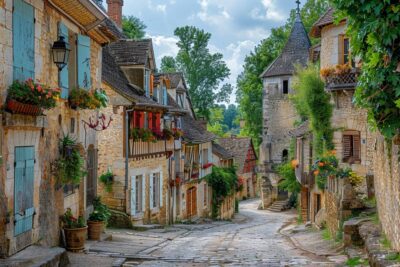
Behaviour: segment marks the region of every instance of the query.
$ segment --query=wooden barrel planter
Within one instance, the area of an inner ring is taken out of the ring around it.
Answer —
[[[88,238],[91,240],[100,240],[104,227],[104,222],[100,221],[87,221],[88,227]]]
[[[72,229],[64,228],[65,237],[66,241],[66,249],[73,252],[78,252],[84,250],[85,246],[85,242],[87,233],[87,226],[86,226],[82,228],[76,228]]]
[[[6,109],[10,112],[14,114],[20,114],[25,115],[38,116],[42,114],[42,110],[39,106],[28,104],[22,103],[18,101],[12,99],[8,99],[7,102]]]

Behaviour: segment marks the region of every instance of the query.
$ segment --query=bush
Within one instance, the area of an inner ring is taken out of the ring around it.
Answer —
[[[295,174],[295,169],[291,162],[289,162],[281,165],[277,168],[279,176],[283,178],[283,179],[278,185],[278,187],[286,191],[294,193],[299,193],[301,189],[301,185],[300,184],[297,180]]]

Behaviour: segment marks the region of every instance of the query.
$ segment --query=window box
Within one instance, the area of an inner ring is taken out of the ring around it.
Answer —
[[[8,99],[7,102],[7,110],[14,114],[21,114],[25,115],[38,116],[42,114],[42,110],[39,106],[21,103],[21,102],[12,99]]]

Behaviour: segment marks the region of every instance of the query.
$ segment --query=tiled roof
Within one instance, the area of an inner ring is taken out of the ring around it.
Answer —
[[[295,69],[294,66],[296,63],[306,65],[309,57],[309,48],[311,47],[311,43],[308,36],[304,26],[299,15],[297,13],[297,17],[294,24],[290,35],[286,44],[281,53],[266,69],[261,76],[263,78],[276,76],[287,75],[292,75]]]
[[[122,95],[130,99],[131,100],[136,99],[140,96],[137,91],[129,85],[129,83],[127,79],[120,68],[115,62],[113,57],[110,53],[108,47],[103,47],[102,52],[102,80],[111,86],[115,90]]]
[[[212,151],[213,153],[218,155],[220,158],[225,159],[232,159],[234,158],[233,154],[229,152],[229,151],[225,149],[220,145],[216,143],[213,142],[212,147]]]
[[[177,88],[181,80],[182,80],[185,87],[186,87],[185,80],[183,75],[184,74],[180,72],[177,72],[173,73],[160,73],[157,75],[164,76],[165,76],[170,80],[171,84],[171,88],[173,89]]]
[[[184,114],[189,113],[188,111],[180,107],[172,97],[172,96],[168,94],[167,98],[168,104],[168,106],[170,106],[169,112],[173,113],[177,113]]]
[[[110,44],[110,50],[114,57],[117,64],[122,65],[146,65],[149,54],[152,53],[152,39],[136,40],[124,39]]]
[[[105,32],[108,32],[114,36],[118,39],[125,39],[126,37],[124,33],[123,33],[121,28],[117,26],[115,22],[108,18],[104,20],[100,27],[102,27],[108,30]]]
[[[310,132],[309,123],[309,121],[308,120],[304,122],[299,126],[293,130],[292,129],[289,133],[290,136],[295,137],[301,137],[305,135]]]
[[[311,29],[310,36],[317,38],[321,37],[321,29],[325,26],[333,23],[334,21],[334,12],[335,12],[334,8],[331,7],[315,22]]]
[[[248,152],[249,149],[254,147],[253,146],[251,138],[247,137],[233,137],[229,138],[219,138],[216,142],[231,153],[233,154],[235,160],[235,164],[237,164],[239,173],[242,172],[246,159]]]
[[[182,116],[182,122],[183,138],[184,142],[189,143],[204,143],[209,142],[215,139],[216,137],[215,135],[211,133],[204,129],[200,122],[196,120],[188,114]]]

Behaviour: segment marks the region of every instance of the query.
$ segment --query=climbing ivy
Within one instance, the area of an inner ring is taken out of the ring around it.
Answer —
[[[351,45],[352,55],[360,58],[362,63],[361,70],[355,95],[355,100],[358,105],[367,109],[369,121],[373,126],[377,127],[382,134],[388,139],[392,139],[400,127],[400,109],[395,103],[399,101],[400,95],[400,76],[398,70],[398,64],[400,57],[400,5],[398,1],[382,0],[332,0],[332,3],[337,10],[337,20],[347,18],[347,33],[351,40]]]

